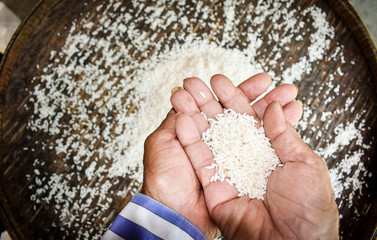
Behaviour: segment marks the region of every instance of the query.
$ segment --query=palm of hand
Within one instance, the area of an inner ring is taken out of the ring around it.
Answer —
[[[186,115],[178,116],[177,121],[177,134],[191,161],[203,187],[206,201],[211,216],[227,239],[334,239],[338,238],[338,219],[337,208],[333,196],[326,164],[301,141],[297,142],[298,136],[294,129],[285,122],[282,111],[278,117],[280,123],[276,126],[272,125],[274,121],[265,121],[265,130],[284,166],[276,169],[272,173],[268,181],[267,190],[264,201],[260,200],[251,200],[246,196],[239,198],[234,188],[226,182],[218,182],[210,183],[212,172],[203,168],[211,163],[210,159],[202,156],[208,156],[210,150],[207,147],[207,154],[198,154],[205,144],[200,140],[199,132],[191,134],[196,127],[193,119]],[[279,111],[277,102],[266,111],[270,112]],[[185,130],[179,126],[186,126]]]
[[[215,237],[218,233],[218,229],[211,220],[205,202],[203,193],[199,182],[188,158],[184,150],[177,139],[174,130],[175,114],[172,110],[166,119],[163,123],[147,140],[145,144],[144,167],[144,180],[142,192],[152,197],[179,213],[195,225],[199,227],[209,238]]]
[[[322,160],[318,158],[317,162],[312,164],[297,162],[286,162],[283,168],[279,168],[274,171],[269,180],[266,198],[266,205],[276,228],[283,238],[297,238],[301,239],[305,238],[320,239],[330,235],[333,223],[337,221],[337,209],[334,200],[326,166]],[[338,234],[332,233],[332,237]]]
[[[333,222],[336,221],[336,207],[328,203],[333,201],[331,191],[331,187],[327,183],[328,178],[321,169],[308,168],[305,164],[288,163],[283,167],[278,167],[269,178],[267,191],[264,201],[260,200],[252,200],[247,197],[236,198],[223,204],[219,207],[214,209],[213,215],[217,218],[222,219],[219,225],[232,219],[236,226],[226,227],[228,226],[220,227],[228,239],[320,239],[329,235],[329,229],[333,228]],[[327,212],[334,213],[329,215],[322,213]],[[334,218],[329,218],[329,216],[334,216]],[[328,229],[323,227],[328,225]],[[235,215],[242,216],[237,218]],[[336,236],[335,232],[332,236]]]

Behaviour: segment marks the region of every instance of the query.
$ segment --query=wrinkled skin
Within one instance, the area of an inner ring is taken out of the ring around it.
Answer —
[[[175,110],[171,110],[159,128],[149,136],[145,144],[144,167],[144,183],[142,192],[163,203],[185,217],[205,233],[210,240],[221,232],[228,239],[338,239],[338,214],[332,192],[326,164],[303,143],[292,126],[298,121],[302,113],[302,105],[298,102],[292,102],[297,94],[297,88],[293,85],[283,85],[274,89],[251,107],[249,103],[266,90],[272,81],[267,74],[259,74],[250,78],[235,88],[226,76],[216,75],[211,79],[211,86],[219,101],[216,100],[210,91],[200,79],[192,78],[184,80],[184,89],[175,92],[170,99]],[[222,112],[223,107],[251,115],[258,119],[263,119],[265,131],[284,166],[276,169],[268,180],[267,192],[264,200],[252,200],[247,197],[238,198],[235,188],[226,183],[217,182],[209,184],[210,178],[214,172],[204,168],[212,163],[212,153],[200,138],[200,134],[208,128],[208,124],[200,112],[204,112],[208,118]]]

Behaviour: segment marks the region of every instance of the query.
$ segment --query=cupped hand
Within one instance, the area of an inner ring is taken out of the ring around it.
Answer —
[[[200,229],[210,240],[219,235],[219,230],[213,222],[206,206],[201,186],[186,153],[177,139],[175,131],[176,112],[172,109],[168,114],[166,118],[162,123],[147,139],[145,143],[144,160],[143,158],[144,168],[144,178],[142,192],[143,193],[157,200],[183,216]]]
[[[292,126],[299,120],[302,112],[301,103],[291,101],[296,97],[297,91],[292,85],[283,85],[273,90],[251,107],[249,103],[255,99],[265,88],[269,79],[267,75],[261,74],[251,78],[236,88],[232,84],[225,76],[219,75],[214,76],[211,81],[212,89],[219,99],[219,104],[207,87],[198,79],[193,78],[185,81],[184,89],[172,95],[172,103],[175,109],[186,113],[178,116],[176,124],[176,132],[179,140],[191,162],[197,176],[202,186],[209,214],[227,239],[338,239],[338,212],[334,199],[326,165],[300,138]],[[215,171],[204,168],[212,163],[213,159],[212,153],[200,138],[200,134],[207,128],[205,119],[197,113],[204,112],[209,118],[221,112],[223,107],[232,109],[238,112],[246,113],[263,120],[266,135],[270,138],[272,146],[284,165],[273,171],[268,181],[267,190],[264,200],[252,200],[247,197],[237,197],[237,193],[234,187],[225,182],[209,182]]]

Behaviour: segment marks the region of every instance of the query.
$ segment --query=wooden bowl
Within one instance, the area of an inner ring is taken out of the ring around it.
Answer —
[[[162,3],[135,4],[123,1],[118,8],[109,10],[99,1],[94,1],[42,0],[15,33],[5,53],[0,68],[0,100],[1,138],[0,191],[1,215],[10,235],[14,239],[98,238],[114,219],[119,211],[139,189],[140,183],[129,175],[110,177],[107,172],[89,179],[85,172],[96,157],[96,170],[101,166],[109,169],[113,160],[94,156],[79,169],[74,159],[78,152],[60,152],[53,146],[64,135],[63,131],[52,134],[41,129],[33,129],[30,121],[39,121],[32,101],[37,99],[34,91],[39,83],[45,97],[55,93],[41,78],[52,73],[60,63],[54,61],[64,48],[73,45],[66,39],[72,35],[97,33],[91,37],[96,40],[108,37],[110,33],[100,27],[114,22],[121,14],[129,13],[126,28],[134,27],[133,31],[124,31],[123,37],[112,42],[110,48],[120,53],[119,40],[132,52],[133,61],[113,63],[125,68],[130,67],[135,71],[146,61],[165,52],[175,44],[182,44],[192,36],[220,45],[224,48],[245,50],[245,44],[250,42],[246,33],[253,34],[255,29],[263,29],[258,36],[263,40],[269,39],[271,33],[282,34],[276,41],[262,41],[256,52],[255,61],[261,63],[266,71],[274,71],[277,77],[282,75],[286,67],[290,67],[308,54],[305,50],[314,40],[309,38],[315,29],[309,28],[299,33],[292,31],[293,37],[285,48],[279,48],[287,31],[274,29],[277,23],[270,19],[257,23],[262,13],[255,7],[257,0],[227,8],[222,1],[213,3],[205,1],[202,5],[193,2],[183,6],[171,1],[161,11],[160,15],[153,15],[150,9]],[[311,62],[310,74],[303,72],[300,81],[294,82],[299,88],[299,99],[303,100],[306,112],[304,119],[309,126],[297,125],[298,131],[312,149],[320,153],[330,145],[336,148],[326,159],[329,168],[341,171],[340,164],[347,165],[344,160],[360,152],[359,158],[339,180],[345,187],[350,179],[356,179],[353,183],[361,182],[362,190],[347,185],[337,199],[341,216],[340,231],[344,239],[369,239],[375,231],[377,221],[376,192],[376,177],[374,173],[377,169],[376,156],[376,100],[377,66],[376,49],[360,19],[347,1],[335,0],[309,0],[292,3],[284,14],[293,13],[303,24],[311,24],[307,16],[299,15],[314,5],[326,14],[325,18],[334,30],[334,34],[324,54],[325,58]],[[80,51],[72,55],[78,62],[82,59],[84,65],[96,58],[101,58],[104,53],[83,40],[83,45],[78,44]],[[355,132],[361,135],[345,144],[334,145],[336,134],[346,126],[355,127]],[[81,209],[73,204],[80,202],[81,206],[89,198],[83,191],[110,184],[104,200],[94,194],[89,204]],[[59,123],[66,123],[65,129],[77,135],[86,125],[76,119],[77,131],[71,131],[70,121],[72,116],[65,112]],[[76,141],[95,149],[103,147],[106,136],[99,136],[94,145],[87,139],[83,138]],[[95,112],[95,103],[90,103],[86,109],[94,111],[92,119],[96,114],[113,118],[117,113],[110,111],[106,113]],[[134,42],[131,33],[137,33],[135,29],[146,33],[144,42]],[[238,24],[223,25],[232,16],[225,13],[226,9],[234,11],[233,20]],[[70,81],[81,81],[85,73],[75,74],[70,73]],[[70,102],[61,105],[56,114],[71,107]],[[82,100],[91,98],[88,93],[82,92],[77,97]],[[108,66],[97,64],[96,69],[108,71]],[[110,74],[104,81],[113,81],[118,76]],[[278,51],[281,55],[273,65],[271,60],[276,57]],[[151,45],[143,45],[155,34]],[[59,79],[61,73],[56,79],[57,87],[63,84]],[[56,196],[57,192],[65,192],[60,200]],[[103,130],[101,123],[97,121],[94,125]],[[100,22],[104,15],[110,23]],[[107,92],[98,99],[103,101]],[[285,8],[284,3],[280,8],[282,13]],[[138,111],[132,107],[129,112]],[[63,96],[68,90],[62,90]],[[189,21],[184,23],[183,17]],[[153,26],[154,22],[161,25]]]

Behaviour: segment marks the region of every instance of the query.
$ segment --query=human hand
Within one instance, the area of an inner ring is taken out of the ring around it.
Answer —
[[[159,201],[179,213],[203,231],[209,239],[217,236],[220,232],[212,220],[209,214],[204,197],[203,190],[189,159],[176,136],[175,128],[176,114],[174,110],[171,110],[159,128],[147,138],[145,145],[144,164],[144,181],[142,191],[145,194]],[[204,124],[203,128],[207,128],[208,124],[203,118],[198,109],[194,100],[188,92],[184,90],[180,90],[172,95],[172,101],[175,111],[190,112],[194,118],[204,120]],[[239,85],[248,97],[255,98],[266,90],[272,81],[264,75],[260,75],[252,78]],[[269,101],[281,99],[280,95],[284,92],[285,102],[292,101],[296,96],[297,90],[293,87],[288,89],[282,88],[273,91],[256,105],[259,113],[263,114],[264,109]],[[196,88],[195,84],[197,80],[187,79],[184,83],[184,88]]]
[[[278,239],[283,238],[296,239],[338,239],[338,212],[334,199],[326,165],[322,159],[318,156],[301,140],[292,126],[300,118],[302,111],[301,104],[292,101],[292,85],[282,85],[268,94],[260,101],[250,107],[249,102],[253,100],[255,96],[250,89],[257,89],[260,85],[249,82],[245,86],[254,85],[254,87],[248,87],[244,90],[245,84],[236,89],[225,76],[217,75],[212,78],[211,85],[220,102],[216,101],[207,87],[198,79],[193,79],[185,82],[185,90],[172,96],[172,101],[174,108],[187,113],[179,115],[176,121],[176,134],[190,160],[202,186],[209,214],[227,239],[258,239]],[[205,121],[196,113],[201,111],[210,117],[222,112],[222,106],[240,112],[263,118],[265,133],[270,138],[272,145],[284,166],[275,168],[268,181],[267,190],[264,200],[251,200],[247,196],[237,197],[237,193],[234,187],[225,182],[218,182],[210,183],[210,179],[215,170],[204,169],[211,164],[213,156],[209,148],[201,140],[200,135],[207,127]],[[253,78],[266,78],[266,75],[258,75]],[[195,104],[190,101],[188,95],[194,100]]]
[[[199,182],[188,157],[177,139],[175,130],[176,112],[172,109],[168,114],[166,118],[158,128],[146,139],[143,163],[144,165],[144,178],[142,192],[143,193],[157,200],[183,216],[196,226],[205,234],[208,239],[212,239],[219,235],[219,230],[210,217],[205,202],[203,193]]]

